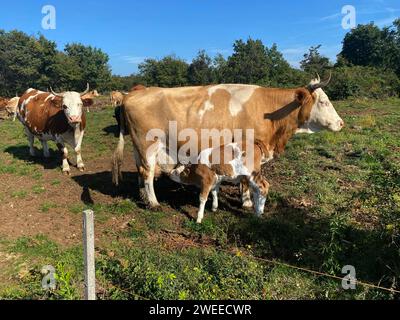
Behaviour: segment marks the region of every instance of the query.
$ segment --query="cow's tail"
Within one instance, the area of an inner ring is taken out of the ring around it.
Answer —
[[[120,181],[122,181],[122,169],[124,154],[125,139],[124,138],[126,127],[125,125],[126,123],[124,112],[124,108],[125,107],[121,106],[120,113],[120,130],[118,146],[114,152],[112,159],[112,177],[113,183],[117,186],[118,186]]]

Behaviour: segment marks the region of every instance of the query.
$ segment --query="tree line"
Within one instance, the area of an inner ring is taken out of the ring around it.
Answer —
[[[276,87],[304,86],[317,72],[323,77],[330,71],[333,75],[331,84],[328,88],[328,94],[334,99],[344,99],[350,97],[382,98],[400,95],[400,19],[396,19],[391,27],[380,28],[372,23],[358,26],[345,35],[342,49],[335,64],[328,58],[320,54],[320,45],[311,47],[300,63],[300,69],[292,67],[285,59],[275,43],[269,48],[259,40],[250,39],[234,41],[232,54],[226,58],[219,54],[214,57],[209,56],[204,50],[200,50],[192,61],[188,62],[172,54],[161,59],[147,59],[138,66],[138,72],[127,77],[112,75],[108,55],[100,49],[77,43],[67,44],[62,52],[58,50],[55,42],[46,39],[43,35],[31,36],[19,31],[7,32],[0,30],[0,96],[11,96],[17,93],[21,93],[31,86],[45,91],[50,85],[57,90],[79,90],[85,87],[86,82],[90,83],[91,87],[103,92],[117,89],[127,91],[135,84],[143,84],[149,86],[171,87],[191,85],[203,85],[217,83],[242,83]]]

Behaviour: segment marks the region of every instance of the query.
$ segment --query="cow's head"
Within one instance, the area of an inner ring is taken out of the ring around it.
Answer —
[[[82,119],[83,107],[89,105],[94,101],[90,99],[81,98],[84,96],[90,91],[89,84],[87,84],[87,89],[82,93],[71,91],[66,92],[62,93],[56,93],[51,88],[51,93],[56,96],[61,98],[62,104],[62,108],[68,121],[72,125],[76,125],[81,123]]]
[[[325,81],[321,81],[319,76],[315,79],[311,81],[307,88],[311,94],[313,98],[313,102],[311,110],[300,127],[297,133],[313,133],[325,129],[336,132],[341,130],[344,126],[344,122],[338,114],[323,89],[325,87],[328,85],[331,79],[331,74],[329,79]]]

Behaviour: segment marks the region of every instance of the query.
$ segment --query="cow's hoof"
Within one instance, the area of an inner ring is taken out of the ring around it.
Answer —
[[[244,202],[243,203],[242,207],[245,209],[252,209],[253,207],[253,202],[249,200],[248,200]]]
[[[84,172],[85,171],[85,167],[81,167],[77,169],[81,172]]]
[[[212,212],[217,212],[218,211],[218,207],[213,207],[212,210]]]
[[[70,176],[70,170],[63,170],[63,174],[66,176]]]
[[[202,222],[202,219],[197,219],[196,223],[199,224],[203,223]]]

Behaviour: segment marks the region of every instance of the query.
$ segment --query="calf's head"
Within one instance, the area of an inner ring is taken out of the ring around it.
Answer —
[[[303,117],[301,125],[297,133],[303,133],[301,132],[312,133],[317,132],[325,129],[336,132],[341,130],[344,126],[344,122],[338,114],[332,104],[329,98],[323,90],[329,83],[331,79],[331,75],[327,81],[322,81],[318,75],[318,78],[311,81],[307,88],[311,96],[312,100],[306,102],[307,104],[311,102],[311,106],[306,106],[304,101],[309,97],[300,91],[300,95],[297,96],[297,100],[302,104],[302,110],[300,110],[300,117]],[[308,109],[311,107],[311,110],[303,110]]]
[[[65,115],[70,125],[74,125],[81,124],[82,120],[83,107],[91,105],[93,102],[93,100],[89,98],[83,98],[89,91],[89,84],[87,84],[87,88],[85,92],[81,93],[70,91],[62,93],[56,93],[51,88],[51,93],[55,96],[60,97],[62,102],[62,108]]]

